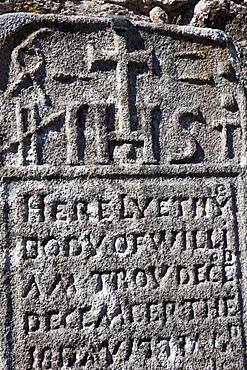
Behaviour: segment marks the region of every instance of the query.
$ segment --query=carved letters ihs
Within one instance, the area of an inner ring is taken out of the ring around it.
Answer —
[[[145,49],[144,43],[139,33],[135,31],[140,40],[139,45],[128,45],[128,34],[132,30],[118,31],[114,30],[114,49],[101,53],[90,44],[86,47],[87,59],[84,76],[70,76],[88,83],[91,89],[96,89],[89,82],[104,71],[113,71],[112,97],[100,101],[87,99],[58,103],[46,93],[47,80],[45,56],[39,39],[50,34],[49,29],[43,29],[32,34],[12,52],[12,62],[17,73],[16,80],[7,88],[7,95],[16,102],[16,134],[2,148],[2,164],[29,165],[36,164],[69,165],[122,163],[155,164],[169,162],[173,164],[190,163],[198,163],[204,161],[204,152],[196,138],[191,133],[189,122],[195,120],[197,127],[197,136],[206,123],[199,107],[200,101],[193,107],[183,107],[173,110],[172,117],[164,117],[164,97],[152,98],[139,100],[143,93],[140,89],[139,78],[144,84],[155,85],[159,83],[160,76],[155,69],[155,60],[158,64],[154,49]],[[228,159],[234,158],[232,127],[238,127],[237,118],[233,115],[231,122],[226,116],[226,122],[215,122],[212,127],[221,132],[224,157]],[[165,138],[168,129],[175,132],[172,140],[178,142],[168,154],[164,147],[171,144]],[[52,75],[53,82],[67,84],[67,89],[73,89],[68,83],[68,75],[62,73],[59,78],[56,73]],[[31,103],[22,101],[26,95],[21,96],[24,89],[31,94]],[[225,104],[221,106],[228,111],[233,111],[234,107]],[[170,119],[171,127],[167,129],[164,127]],[[180,77],[179,81],[186,82],[187,79]],[[175,108],[181,103],[177,102]],[[211,81],[211,76],[207,82]]]

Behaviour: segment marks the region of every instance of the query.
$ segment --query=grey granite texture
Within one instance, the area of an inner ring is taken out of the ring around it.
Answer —
[[[182,26],[186,25],[195,27],[219,29],[225,31],[234,41],[238,49],[241,60],[243,75],[245,79],[245,88],[247,83],[247,6],[247,2],[240,0],[137,0],[73,0],[69,1],[61,0],[56,1],[54,0],[2,0],[0,3],[0,14],[11,12],[28,12],[32,13],[74,15],[98,17],[106,17],[110,15],[118,15],[125,16],[132,21],[141,21],[159,23],[176,24]]]
[[[1,166],[0,201],[0,244],[1,248],[0,301],[1,305],[0,326],[0,368],[4,370],[53,369],[122,370],[246,370],[247,289],[246,220],[246,99],[239,55],[231,39],[220,30],[134,21],[121,17],[95,18],[76,16],[25,14],[0,15],[0,144]]]

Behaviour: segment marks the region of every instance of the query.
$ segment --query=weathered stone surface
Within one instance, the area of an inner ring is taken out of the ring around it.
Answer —
[[[2,259],[1,286],[1,335],[0,360],[3,369],[118,369],[219,370],[245,369],[246,278],[245,217],[244,191],[246,162],[246,102],[238,57],[233,44],[222,31],[131,22],[118,16],[111,19],[22,14],[0,16],[1,49],[0,54],[1,183],[0,214]]]
[[[118,0],[72,0],[68,1],[62,0],[51,0],[47,1],[39,0],[4,0],[0,2],[0,13],[13,12],[52,13],[57,13],[71,15],[97,16],[104,17],[111,15],[125,15],[129,20],[150,21],[157,23],[166,23],[184,25],[191,25],[201,27],[217,28],[226,31],[235,41],[239,51],[246,85],[247,77],[246,57],[247,51],[246,42],[247,38],[246,27],[246,2],[227,0],[194,0]],[[166,13],[161,13],[161,10],[157,11],[158,7]]]

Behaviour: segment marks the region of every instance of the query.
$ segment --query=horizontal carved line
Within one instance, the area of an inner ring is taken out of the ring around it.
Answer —
[[[86,165],[80,166],[68,166],[70,165],[56,166],[39,165],[12,167],[14,166],[2,167],[1,174],[2,179],[15,178],[21,179],[32,178],[60,178],[71,179],[81,177],[107,177],[111,176],[116,177],[151,177],[162,176],[166,177],[185,176],[215,177],[213,176],[235,177],[242,173],[244,170],[240,165],[228,163],[216,165],[212,164],[203,165],[191,164],[186,164],[180,165],[176,164],[172,165],[134,165],[130,164],[118,165],[94,165],[90,166]]]

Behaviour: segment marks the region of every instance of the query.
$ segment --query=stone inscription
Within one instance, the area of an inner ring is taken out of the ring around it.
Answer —
[[[14,320],[20,347],[16,348],[16,353],[27,352],[25,368],[57,368],[61,366],[72,368],[121,366],[123,360],[128,369],[135,365],[136,358],[144,368],[173,368],[175,362],[195,367],[207,357],[212,369],[224,368],[223,363],[230,360],[227,353],[237,349],[242,336],[238,266],[239,262],[233,205],[234,185],[225,181],[201,181],[201,186],[196,187],[184,180],[178,184],[174,181],[145,180],[145,193],[142,180],[106,180],[76,181],[62,184],[56,181],[41,182],[38,186],[32,181],[10,185],[12,203],[9,219],[17,221],[11,233],[12,247],[11,262],[16,270],[14,278]],[[64,343],[71,343],[70,348],[64,347]],[[36,343],[46,343],[44,347]]]
[[[243,259],[241,174],[243,161],[242,138],[246,105],[236,53],[223,34],[205,35],[168,27],[132,24],[122,20],[44,17],[29,24],[27,14],[23,16],[28,24],[2,42],[0,61],[3,71],[0,77],[0,151],[2,176],[0,206],[2,286],[1,301],[3,309],[3,343],[0,347],[0,359],[5,369],[51,370],[62,369],[115,369],[220,370],[245,369],[245,296],[243,292]]]

